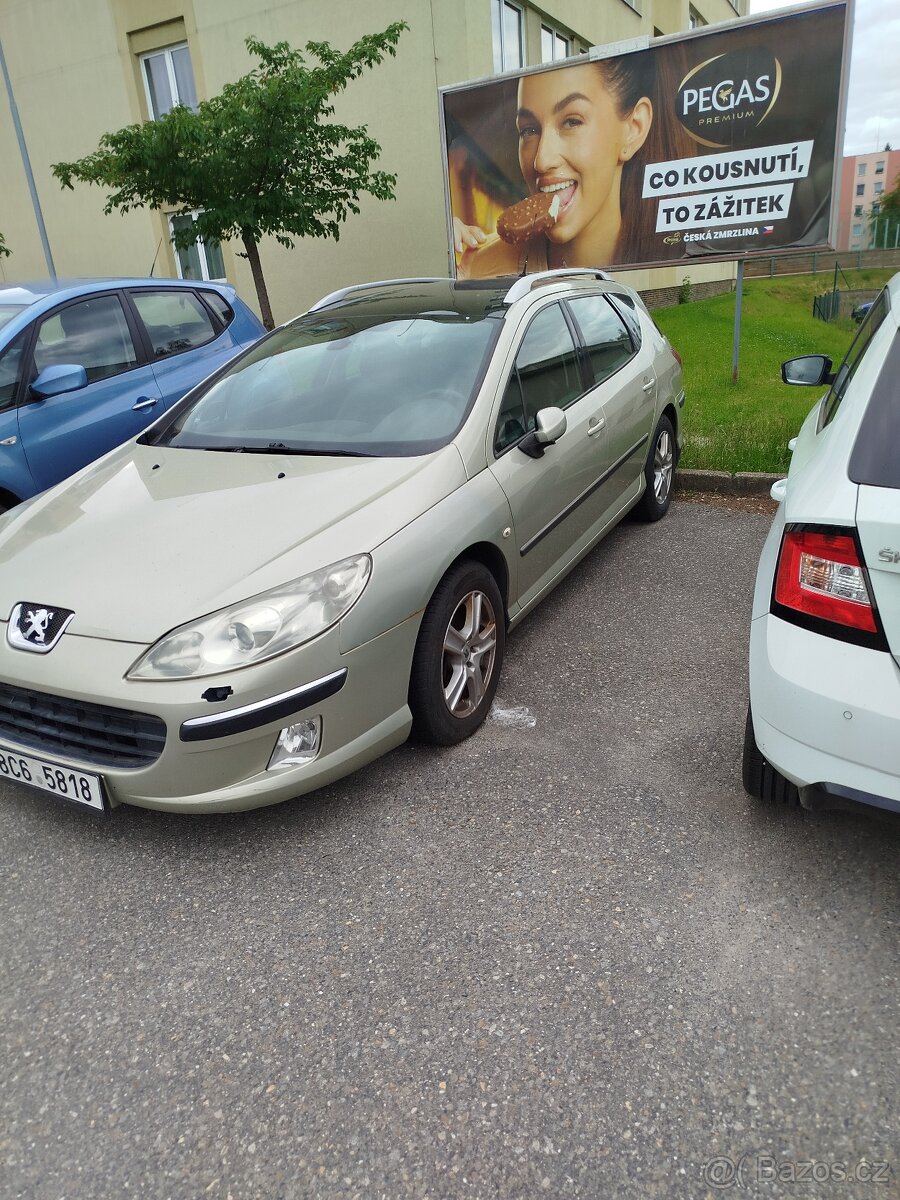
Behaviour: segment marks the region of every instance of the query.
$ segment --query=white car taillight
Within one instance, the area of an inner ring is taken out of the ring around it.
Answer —
[[[839,530],[832,532],[787,529],[784,535],[777,565],[773,598],[775,604],[793,613],[876,635],[881,633],[867,585],[863,563],[854,538],[850,532]]]

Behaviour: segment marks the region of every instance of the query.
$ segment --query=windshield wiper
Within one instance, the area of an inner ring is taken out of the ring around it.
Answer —
[[[376,457],[369,452],[359,451],[342,448],[327,449],[316,447],[293,447],[281,442],[272,442],[262,446],[242,445],[244,444],[230,445],[185,446],[184,449],[196,449],[213,452],[303,456],[364,457]]]

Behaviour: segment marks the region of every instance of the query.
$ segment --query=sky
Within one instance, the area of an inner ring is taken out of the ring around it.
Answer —
[[[895,150],[900,149],[900,3],[896,0],[856,0],[851,56],[846,130],[843,150],[844,156],[882,150],[888,141]],[[787,6],[783,0],[750,0],[750,16]],[[797,5],[815,0],[797,0]]]

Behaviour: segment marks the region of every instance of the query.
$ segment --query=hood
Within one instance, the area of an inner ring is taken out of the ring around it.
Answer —
[[[129,444],[0,519],[0,620],[6,620],[20,601],[70,609],[75,615],[67,633],[147,644],[178,625],[247,598],[350,555],[370,551],[466,481],[461,460],[454,444],[426,456],[407,458],[351,458],[220,453]]]

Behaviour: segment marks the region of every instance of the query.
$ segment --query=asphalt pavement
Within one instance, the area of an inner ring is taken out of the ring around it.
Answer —
[[[759,1196],[869,1198],[900,1196],[898,921],[900,822],[866,812],[812,814],[766,808],[744,795],[740,780],[751,584],[770,516],[678,500],[660,525],[621,525],[511,637],[494,716],[469,743],[444,751],[409,745],[322,792],[265,811],[195,819],[120,808],[105,820],[12,784],[0,788],[0,1198],[36,1200],[360,1198],[375,1200]]]

